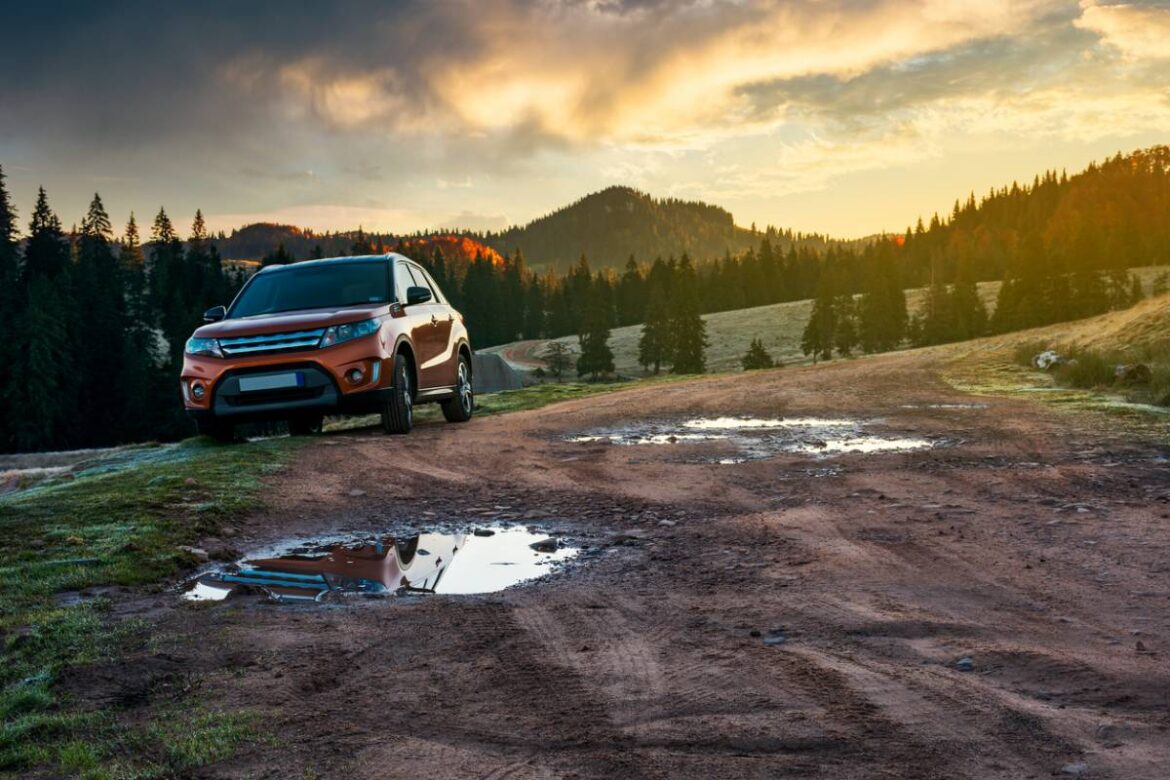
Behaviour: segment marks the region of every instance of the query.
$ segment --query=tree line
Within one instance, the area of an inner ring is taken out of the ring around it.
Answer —
[[[144,249],[135,217],[131,213],[120,238],[115,238],[110,218],[96,193],[79,226],[66,233],[43,188],[38,191],[24,243],[19,240],[18,217],[0,172],[0,366],[0,452],[91,447],[187,435],[191,431],[178,398],[177,379],[185,341],[206,307],[230,299],[243,281],[241,273],[226,272],[207,233],[202,214],[197,211],[185,246],[164,209],[160,209],[151,226],[149,249]]]

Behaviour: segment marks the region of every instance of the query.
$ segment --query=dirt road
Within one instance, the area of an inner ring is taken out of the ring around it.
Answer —
[[[271,512],[240,520],[234,544],[245,547],[297,534],[394,529],[512,518],[562,530],[587,549],[581,565],[547,580],[491,595],[407,597],[314,608],[273,605],[252,597],[181,608],[170,593],[125,608],[160,619],[173,640],[123,667],[88,676],[81,696],[110,680],[146,688],[178,670],[199,675],[202,706],[252,709],[277,740],[244,748],[235,758],[204,771],[203,777],[758,778],[1167,778],[1170,774],[1170,477],[1163,447],[1118,439],[1099,418],[1076,417],[1022,401],[964,396],[941,382],[927,355],[910,355],[654,386],[456,426],[427,425],[403,440],[364,432],[326,437],[307,449],[274,486]],[[865,418],[886,432],[925,437],[946,446],[915,452],[819,458],[796,452],[730,465],[693,457],[721,443],[631,447],[567,441],[571,434],[642,420],[728,415]]]

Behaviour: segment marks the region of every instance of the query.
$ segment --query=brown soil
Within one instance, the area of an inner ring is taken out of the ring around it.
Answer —
[[[426,425],[404,439],[363,431],[322,438],[274,483],[270,511],[240,520],[231,544],[242,549],[295,534],[414,527],[495,517],[547,522],[589,547],[582,564],[549,579],[488,596],[395,598],[321,607],[280,606],[250,596],[213,605],[180,605],[173,593],[127,603],[121,611],[160,618],[160,635],[177,637],[121,668],[90,674],[103,698],[150,708],[151,690],[180,691],[193,674],[192,704],[253,710],[276,737],[203,771],[201,777],[674,778],[1040,778],[1084,771],[1084,778],[1166,778],[1170,773],[1170,476],[1158,446],[1112,435],[1107,419],[1060,412],[1024,401],[988,398],[989,408],[930,409],[927,404],[971,402],[941,381],[922,353],[646,387],[462,425]],[[881,420],[883,429],[949,439],[954,446],[910,454],[850,455],[826,461],[791,454],[732,466],[681,462],[680,448],[574,444],[563,437],[590,428],[690,414],[843,415]],[[971,672],[955,668],[962,656],[974,662]],[[157,672],[161,686],[137,681]]]

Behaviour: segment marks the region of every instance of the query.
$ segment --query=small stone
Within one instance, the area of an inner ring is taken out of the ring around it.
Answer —
[[[204,549],[196,547],[183,545],[178,547],[178,549],[191,555],[201,562],[207,562],[211,559],[209,553]]]
[[[972,658],[965,656],[957,661],[955,665],[956,670],[963,672],[970,672],[974,670],[974,663]]]
[[[481,528],[477,528],[473,530],[473,535],[480,537],[490,537],[495,535],[495,531],[491,529]]]
[[[184,484],[187,486],[194,486],[198,485],[198,481],[193,478],[189,477],[184,480]]]
[[[555,552],[559,547],[559,541],[553,537],[548,539],[542,540],[529,544],[530,548],[539,552]]]
[[[664,519],[658,521],[657,525],[665,527],[673,527],[677,525],[677,521],[668,519]]]
[[[1061,768],[1060,773],[1065,776],[1076,777],[1082,777],[1088,774],[1089,768],[1085,762],[1076,762],[1065,765]]]
[[[777,646],[785,644],[787,640],[785,636],[781,634],[771,634],[763,639],[766,646]]]
[[[757,638],[761,637],[761,633],[758,629],[753,629],[749,632],[749,636],[754,637],[752,638]]]
[[[359,488],[355,488],[348,491],[348,495],[351,497],[360,497],[366,495],[366,491]]]

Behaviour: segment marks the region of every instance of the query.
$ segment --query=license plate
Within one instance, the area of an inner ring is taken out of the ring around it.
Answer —
[[[240,377],[239,385],[241,392],[249,392],[302,387],[304,383],[302,372],[289,372],[285,373]]]

